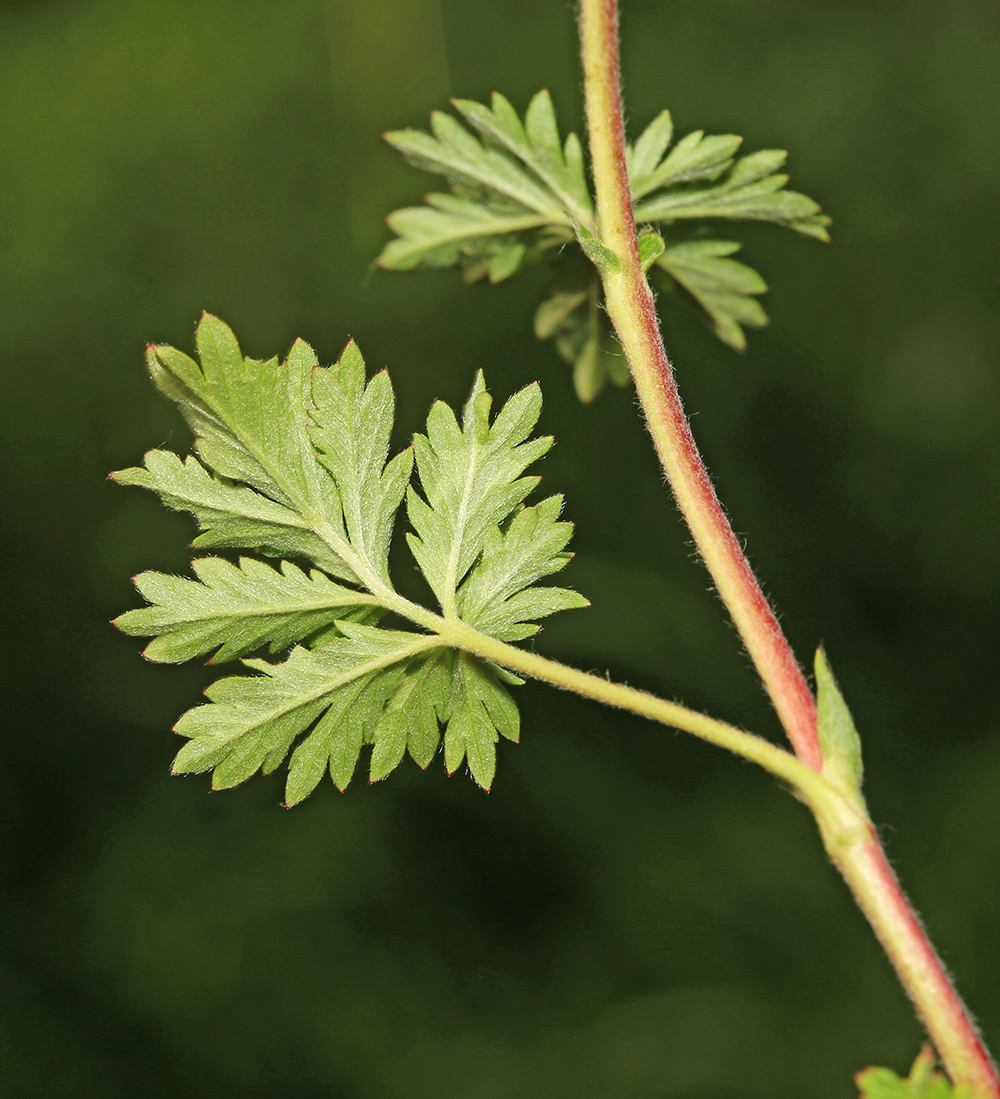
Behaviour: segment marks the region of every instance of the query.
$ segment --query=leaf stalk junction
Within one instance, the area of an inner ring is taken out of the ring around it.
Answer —
[[[662,340],[652,292],[645,277],[630,193],[619,75],[617,0],[580,0],[580,31],[592,164],[597,200],[597,236],[618,262],[597,264],[603,281],[608,312],[629,363],[654,444],[673,492],[707,567],[755,665],[804,770],[817,775],[818,782],[801,772],[790,780],[815,815],[825,845],[885,949],[954,1082],[977,1099],[998,1099],[1000,1078],[974,1024],[888,863],[860,792],[860,750],[852,722],[820,651],[816,670],[820,693],[819,712],[811,691],[719,503],[691,433]],[[772,759],[756,761],[779,775]]]

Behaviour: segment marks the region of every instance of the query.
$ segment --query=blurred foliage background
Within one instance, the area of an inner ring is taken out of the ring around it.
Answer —
[[[760,773],[682,736],[531,684],[523,688],[524,743],[503,746],[491,795],[437,764],[339,795],[329,783],[293,813],[280,810],[280,775],[210,795],[205,778],[168,779],[173,723],[212,676],[204,667],[153,668],[106,621],[137,602],[127,578],[143,568],[185,569],[190,521],[104,479],[157,444],[186,449],[187,429],[146,380],[140,354],[149,340],[189,347],[202,308],[226,318],[253,355],[269,356],[303,335],[331,362],[349,336],[396,380],[402,443],[435,396],[461,401],[480,365],[498,396],[540,378],[548,401],[542,424],[559,442],[544,466],[548,490],[565,492],[579,553],[565,578],[593,599],[593,609],[559,616],[538,648],[776,736],[775,723],[670,506],[630,393],[610,392],[585,409],[572,398],[568,370],[530,331],[541,271],[501,286],[462,289],[453,273],[371,274],[370,263],[388,236],[382,217],[431,186],[378,140],[382,130],[423,123],[449,97],[506,92],[520,109],[544,83],[570,128],[582,107],[571,7],[566,0],[5,0],[0,6],[0,340],[3,365],[4,750],[0,771],[2,1086],[4,1096],[412,1099],[766,1099],[851,1096],[851,1073],[871,1061],[907,1067],[921,1036],[877,946],[823,854],[808,814]],[[789,147],[793,181],[836,218],[829,247],[766,227],[739,230],[747,260],[769,279],[772,328],[752,335],[746,357],[725,349],[675,300],[662,301],[668,341],[698,436],[735,521],[803,659],[824,640],[865,739],[870,802],[906,883],[995,1048],[1000,1042],[1000,567],[1000,379],[998,375],[1000,8],[991,0],[625,0],[623,35],[628,113],[637,128],[669,105],[680,128],[744,134],[747,148]]]

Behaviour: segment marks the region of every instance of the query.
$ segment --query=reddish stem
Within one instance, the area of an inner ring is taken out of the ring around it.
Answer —
[[[816,703],[789,645],[720,504],[693,437],[662,340],[653,297],[641,267],[626,166],[618,58],[617,7],[615,0],[588,0],[582,5],[581,20],[587,108],[601,240],[619,257],[620,269],[603,272],[608,311],[629,360],[654,444],[677,501],[707,567],[759,673],[784,728],[799,758],[817,771],[824,763],[816,732]]]
[[[662,341],[653,297],[641,266],[627,173],[620,87],[616,0],[581,0],[581,32],[587,114],[597,201],[599,240],[616,255],[616,262],[600,262],[608,312],[627,356],[658,455],[699,550],[755,664],[799,759],[814,771],[823,771],[823,757],[817,734],[815,702],[795,658],[724,514],[694,441]],[[856,791],[846,801],[836,786],[819,779],[800,785],[819,822],[827,848],[877,934],[956,1084],[969,1084],[973,1099],[1000,1099],[1000,1081],[966,1008],[957,994],[888,863]]]
[[[869,824],[868,834],[860,843],[838,852],[836,842],[826,844],[828,849],[895,967],[900,980],[914,1004],[953,1082],[970,1085],[974,1099],[1000,1099],[1000,1078],[975,1024],[957,992],[918,917],[905,895],[873,829]]]

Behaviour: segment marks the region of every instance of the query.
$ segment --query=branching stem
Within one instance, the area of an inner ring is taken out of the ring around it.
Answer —
[[[757,669],[798,758],[772,750],[756,761],[795,784],[815,815],[827,849],[883,945],[938,1050],[953,1082],[969,1086],[973,1099],[1000,1099],[1000,1078],[971,1019],[889,865],[863,804],[842,796],[822,774],[823,757],[818,738],[815,700],[723,511],[691,433],[660,332],[653,296],[641,266],[626,164],[619,67],[617,0],[581,0],[580,28],[590,146],[597,201],[597,237],[617,262],[600,264],[607,310],[627,357],[658,456],[695,542]],[[683,724],[649,701],[637,706],[626,688],[617,688],[618,694],[601,699],[691,731],[750,758],[746,734],[697,714],[706,725]],[[569,689],[580,690],[584,684],[564,682]]]
[[[720,504],[694,440],[661,338],[653,296],[641,267],[626,165],[619,73],[616,0],[582,0],[581,31],[588,125],[597,202],[599,239],[619,258],[618,267],[602,271],[607,310],[627,357],[658,456],[701,555],[757,669],[796,754],[816,771],[823,766],[816,730],[815,700]]]

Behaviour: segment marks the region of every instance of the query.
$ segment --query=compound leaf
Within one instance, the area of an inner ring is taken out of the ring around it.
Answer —
[[[615,270],[621,261],[598,237],[581,144],[573,134],[561,140],[551,96],[544,90],[532,98],[523,120],[504,95],[494,94],[489,106],[465,99],[452,104],[481,140],[448,115],[432,115],[433,136],[410,130],[385,135],[416,166],[447,177],[454,193],[428,195],[425,206],[398,210],[387,219],[397,238],[387,243],[378,262],[389,269],[459,266],[467,283],[486,278],[499,283],[543,257],[565,268],[579,261],[580,251],[562,247],[575,237],[580,250],[604,273]],[[636,221],[668,226],[714,219],[767,221],[825,241],[830,220],[810,197],[787,189],[788,176],[778,172],[787,157],[783,150],[763,150],[739,158],[740,136],[693,131],[675,142],[671,113],[663,110],[625,152]],[[753,269],[725,258],[739,246],[725,242],[671,240],[646,229],[639,240],[643,268],[656,263],[672,277],[668,285],[689,295],[710,320],[718,337],[737,350],[746,349],[745,326],[764,326],[768,319],[755,297],[767,288]],[[593,299],[573,286],[581,280],[563,275],[556,281],[560,288],[537,310],[535,327],[540,338],[553,338],[560,356],[573,365],[573,385],[582,402],[593,401],[608,380],[626,385],[630,373],[614,342],[602,308],[602,289]]]
[[[703,131],[695,131],[680,140],[659,164],[639,173],[637,178],[630,179],[633,199],[636,200],[661,187],[700,180],[714,180],[733,164],[732,156],[743,140],[736,135],[718,135],[706,137]],[[661,145],[664,134],[668,137],[663,149],[669,144],[670,135],[662,115],[650,127],[655,130],[644,150],[647,158],[654,148]],[[646,168],[642,162],[639,169]]]
[[[646,129],[633,146],[629,146],[626,151],[628,173],[633,199],[645,194],[650,188],[646,186],[656,168],[670,144],[673,133],[673,122],[669,110],[663,110]]]
[[[543,89],[533,97],[527,109],[523,125],[509,101],[498,93],[493,93],[491,107],[467,100],[455,100],[454,105],[472,125],[489,140],[513,154],[539,178],[559,200],[562,208],[577,220],[586,219],[592,212],[592,201],[587,183],[581,146],[575,134],[571,134],[561,143],[554,106],[548,92]]]
[[[420,265],[435,267],[461,266],[468,283],[487,276],[495,283],[510,277],[539,255],[572,239],[574,220],[591,218],[592,208],[579,140],[571,134],[561,146],[553,106],[547,92],[541,92],[532,99],[523,123],[504,96],[494,95],[491,107],[460,99],[453,105],[484,139],[480,140],[455,119],[438,111],[431,115],[432,134],[411,130],[388,133],[385,138],[417,167],[447,177],[454,193],[428,195],[425,206],[396,210],[386,220],[398,237],[387,244],[378,260],[382,267],[405,271]]]
[[[448,194],[431,194],[426,197],[427,206],[402,209],[390,214],[387,220],[390,227],[398,236],[387,244],[379,259],[380,266],[393,270],[409,270],[421,265],[432,267],[448,267],[460,264],[468,270],[485,262],[492,281],[498,282],[519,270],[528,250],[528,243],[522,238],[528,232],[550,227],[551,219],[517,205],[475,200]],[[530,242],[533,250],[543,250],[570,239],[568,229],[560,233],[532,233]],[[502,273],[496,257],[505,255]],[[512,262],[515,249],[517,262]]]
[[[519,736],[519,715],[516,705],[489,665],[461,652],[455,655],[451,698],[444,740],[445,766],[450,775],[466,760],[473,778],[486,790],[491,787],[495,772],[496,744],[500,735],[517,743]]]
[[[374,731],[369,781],[378,781],[391,772],[402,760],[407,750],[420,768],[426,768],[437,751],[440,739],[439,722],[447,719],[452,682],[450,655],[446,652],[432,652],[428,657],[410,663],[388,703]]]
[[[482,143],[454,118],[447,114],[435,111],[431,116],[432,135],[411,129],[387,133],[384,138],[414,165],[427,171],[444,176],[452,183],[469,186],[479,191],[514,202],[526,209],[557,218],[564,217],[563,204],[550,188],[504,150]]]
[[[257,675],[222,678],[206,691],[208,701],[184,714],[175,730],[188,739],[173,763],[176,773],[212,771],[215,788],[235,786],[257,771],[272,772],[290,755],[285,802],[301,802],[327,772],[341,790],[350,782],[364,745],[372,744],[370,778],[384,778],[408,752],[423,768],[443,741],[449,771],[466,761],[475,780],[487,788],[495,775],[495,742],[518,737],[517,709],[506,688],[521,681],[478,656],[454,650],[441,618],[395,593],[388,576],[388,554],[395,516],[418,458],[424,498],[410,490],[413,552],[447,614],[498,638],[524,638],[537,629],[534,619],[586,602],[570,590],[532,586],[565,565],[571,525],[558,521],[560,498],[521,507],[538,478],[522,474],[552,444],[549,438],[529,439],[542,405],[537,384],[517,393],[490,423],[491,399],[479,374],[460,426],[451,408],[439,402],[430,409],[426,435],[387,463],[394,410],[392,387],[384,371],[367,382],[363,358],[352,342],[334,367],[320,369],[310,348],[297,342],[285,363],[245,359],[228,327],[206,315],[198,329],[199,363],[166,346],[150,349],[148,362],[157,385],[178,402],[194,430],[200,459],[150,451],[143,468],[121,471],[116,480],[155,489],[169,506],[193,512],[202,528],[196,543],[306,559],[320,568],[307,571],[286,560],[276,566],[255,557],[197,559],[192,579],[147,571],[135,580],[150,605],[125,613],[115,622],[125,633],[154,637],[145,652],[152,661],[179,661],[210,653],[217,662],[238,657]],[[416,622],[426,633],[382,629],[374,625],[388,610]],[[283,664],[245,657],[262,646],[290,652]]]
[[[316,724],[292,755],[285,802],[295,804],[312,791],[327,767],[339,789],[347,787],[363,744],[375,725],[407,659],[427,651],[437,640],[423,635],[382,629],[341,621],[342,636],[315,650],[296,647],[283,664],[274,665],[262,660],[244,660],[247,666],[264,674],[259,677],[233,677],[218,681],[205,692],[210,701],[185,713],[174,730],[190,740],[174,760],[174,773],[213,771],[213,788],[234,787],[260,769],[270,773],[283,761],[296,738]]]
[[[298,512],[250,488],[213,475],[193,455],[183,460],[171,452],[155,450],[146,454],[143,466],[119,471],[111,475],[118,484],[141,486],[157,492],[169,508],[192,512],[202,532],[192,542],[197,548],[254,548],[268,556],[304,558],[331,574],[351,581],[356,577],[340,556],[312,527],[309,521]]]

